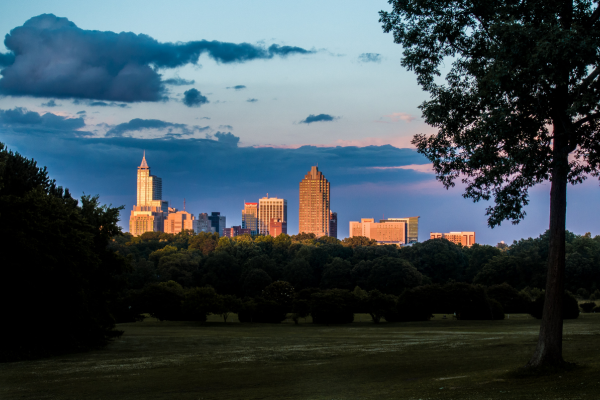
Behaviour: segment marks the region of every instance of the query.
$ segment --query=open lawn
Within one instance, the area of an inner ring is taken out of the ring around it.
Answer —
[[[105,349],[35,361],[0,364],[0,399],[314,399],[600,399],[600,314],[584,314],[578,319],[565,322],[564,354],[567,360],[582,364],[576,370],[538,378],[517,378],[508,373],[524,365],[534,350],[540,322],[526,315],[512,315],[505,321],[458,321],[437,316],[432,321],[416,323],[371,324],[367,315],[357,315],[357,322],[349,325],[333,326],[314,325],[305,321],[297,327],[288,321],[282,324],[240,324],[234,315],[226,325],[217,317],[210,317],[208,323],[160,322],[150,319],[143,322],[118,325],[126,333]]]

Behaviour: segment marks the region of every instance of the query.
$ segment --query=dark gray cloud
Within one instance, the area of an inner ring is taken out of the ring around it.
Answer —
[[[381,61],[381,54],[375,53],[361,53],[358,58],[360,62],[371,62],[380,63]]]
[[[208,98],[202,95],[201,96],[201,92],[194,88],[193,88],[184,92],[183,102],[186,106],[191,107],[198,107],[204,104],[209,103]]]
[[[128,104],[124,103],[98,101],[85,100],[75,99],[74,101],[73,99],[73,104],[78,105],[84,105],[92,107],[109,107],[128,108],[132,108]]]
[[[191,85],[195,83],[195,80],[187,80],[183,78],[177,77],[173,78],[169,78],[171,79],[162,80],[165,85],[179,86]]]
[[[189,126],[185,124],[173,123],[155,119],[143,119],[137,118],[113,127],[105,134],[109,137],[122,137],[128,133],[136,132],[153,129],[154,130],[164,131],[166,137],[171,137],[178,138],[187,135],[191,135],[195,133],[207,131],[210,127]]]
[[[222,143],[230,146],[237,147],[238,144],[240,140],[240,138],[234,135],[230,132],[223,132],[217,131],[214,135],[219,143]]]
[[[86,112],[87,111],[83,110],[76,113],[77,114],[86,114]]]
[[[250,98],[245,101],[253,103],[255,102],[258,102],[258,99],[252,98]]]
[[[13,64],[15,59],[15,58],[14,54],[10,53],[0,53],[0,67],[8,66]]]
[[[0,108],[0,125],[7,127],[15,127],[17,128],[30,127],[57,130],[72,131],[85,127],[85,122],[83,118],[69,118],[51,113],[40,114],[20,107],[13,108],[15,109],[1,110]]]
[[[54,99],[52,99],[45,103],[42,103],[41,106],[44,107],[55,107],[63,105],[61,104],[57,104]]]
[[[270,59],[276,56],[283,57],[293,54],[309,54],[314,52],[299,47],[272,45],[268,47],[246,43],[230,43],[204,40],[181,43],[161,43],[147,35],[121,32],[83,30],[67,19],[50,14],[43,14],[28,20],[23,26],[13,28],[3,42],[10,53],[0,55],[0,62],[3,67],[0,82],[0,93],[5,95],[89,99],[132,102],[141,101],[159,101],[165,98],[165,87],[158,70],[178,67],[188,64],[196,64],[203,53],[219,63],[241,63],[257,59]]]
[[[339,117],[334,117],[328,114],[320,114],[316,115],[310,114],[307,118],[299,122],[301,123],[310,124],[310,123],[319,122],[324,122],[333,121]]]
[[[235,85],[237,86],[227,87],[225,88],[228,89],[233,89],[237,91],[241,90],[246,89],[246,86],[244,85]]]

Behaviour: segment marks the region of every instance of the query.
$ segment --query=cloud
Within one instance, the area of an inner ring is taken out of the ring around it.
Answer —
[[[245,101],[253,103],[255,102],[258,102],[258,99],[252,98],[250,98]]]
[[[84,105],[92,107],[111,107],[126,108],[130,108],[132,107],[125,103],[120,103],[112,102],[108,103],[103,101],[97,101],[83,100],[75,99],[74,101],[73,99],[73,104],[78,105]]]
[[[83,110],[76,113],[77,114],[86,114],[86,112],[87,111]]]
[[[169,78],[171,79],[162,80],[165,85],[179,86],[191,85],[195,83],[195,80],[187,80],[183,78],[177,77],[173,78]]]
[[[307,118],[299,122],[302,123],[309,124],[315,122],[324,122],[333,121],[339,117],[334,117],[328,114],[322,114],[316,115],[310,114]]]
[[[0,67],[8,66],[13,64],[15,59],[15,58],[14,54],[10,53],[0,53]]]
[[[0,109],[0,124],[6,127],[22,128],[27,127],[41,128],[55,130],[73,131],[84,127],[85,123],[83,118],[70,118],[50,113],[41,114],[19,107],[13,109],[3,110]]]
[[[207,97],[201,95],[201,92],[194,88],[191,89],[184,92],[184,97],[183,102],[186,106],[191,107],[199,107],[203,104],[209,103]]]
[[[361,62],[371,62],[380,63],[381,61],[381,54],[377,53],[363,53],[358,56],[358,60]]]
[[[217,128],[220,129],[224,129],[233,130],[233,127],[230,125],[221,125]]]
[[[137,132],[143,133],[147,135],[152,131],[161,133],[161,136],[166,137],[179,138],[183,136],[187,136],[210,130],[210,127],[189,126],[185,124],[173,123],[155,119],[143,119],[137,118],[131,120],[128,122],[117,125],[108,130],[106,134],[107,137],[120,137]]]
[[[53,99],[52,99],[45,103],[42,103],[41,106],[44,107],[52,107],[61,106],[61,104],[56,104],[55,100]]]
[[[233,89],[237,91],[241,90],[246,89],[246,86],[244,85],[235,85],[237,86],[227,87],[225,88],[228,89]]]
[[[417,118],[409,113],[399,112],[398,112],[383,116],[390,119],[392,123],[393,122],[405,121],[406,122],[411,122]],[[386,121],[377,121],[380,122],[388,122]]]
[[[3,67],[0,82],[0,93],[4,95],[88,99],[129,102],[162,100],[165,96],[165,82],[161,81],[160,69],[175,68],[190,64],[196,64],[203,53],[219,63],[240,63],[260,59],[270,59],[276,56],[283,57],[294,54],[311,54],[315,51],[292,46],[282,46],[274,44],[268,47],[246,43],[231,43],[205,40],[173,43],[161,43],[147,35],[128,32],[118,33],[107,31],[84,30],[65,18],[60,18],[52,14],[43,14],[26,21],[22,26],[14,28],[6,37],[4,43],[9,52],[0,56],[0,62]]]
[[[240,138],[234,135],[230,132],[224,133],[226,132],[222,132],[218,131],[213,135],[217,138],[217,142],[225,144],[229,146],[237,147],[238,144],[240,140]]]
[[[423,173],[435,174],[435,172],[433,168],[433,164],[429,163],[427,164],[415,164],[396,166],[374,167],[371,168],[375,169],[383,170],[402,169],[412,170]]]

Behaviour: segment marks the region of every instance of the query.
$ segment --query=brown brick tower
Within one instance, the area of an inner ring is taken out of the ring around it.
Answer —
[[[317,166],[313,166],[310,171],[300,183],[299,206],[299,233],[313,233],[318,237],[325,236],[329,236],[330,232],[330,184],[321,172],[319,172]]]

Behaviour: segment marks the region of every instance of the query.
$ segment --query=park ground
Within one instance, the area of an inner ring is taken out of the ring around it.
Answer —
[[[564,358],[579,365],[575,369],[536,377],[524,377],[514,372],[526,363],[535,347],[540,322],[526,315],[513,315],[502,321],[458,321],[437,315],[432,321],[415,323],[372,324],[367,315],[358,314],[354,324],[334,326],[315,325],[306,320],[297,325],[290,321],[279,324],[240,324],[234,315],[226,323],[212,315],[207,323],[161,322],[149,318],[142,322],[117,325],[125,334],[101,350],[31,361],[0,364],[0,399],[424,399],[600,399],[600,314],[582,314],[579,319],[565,321]]]

